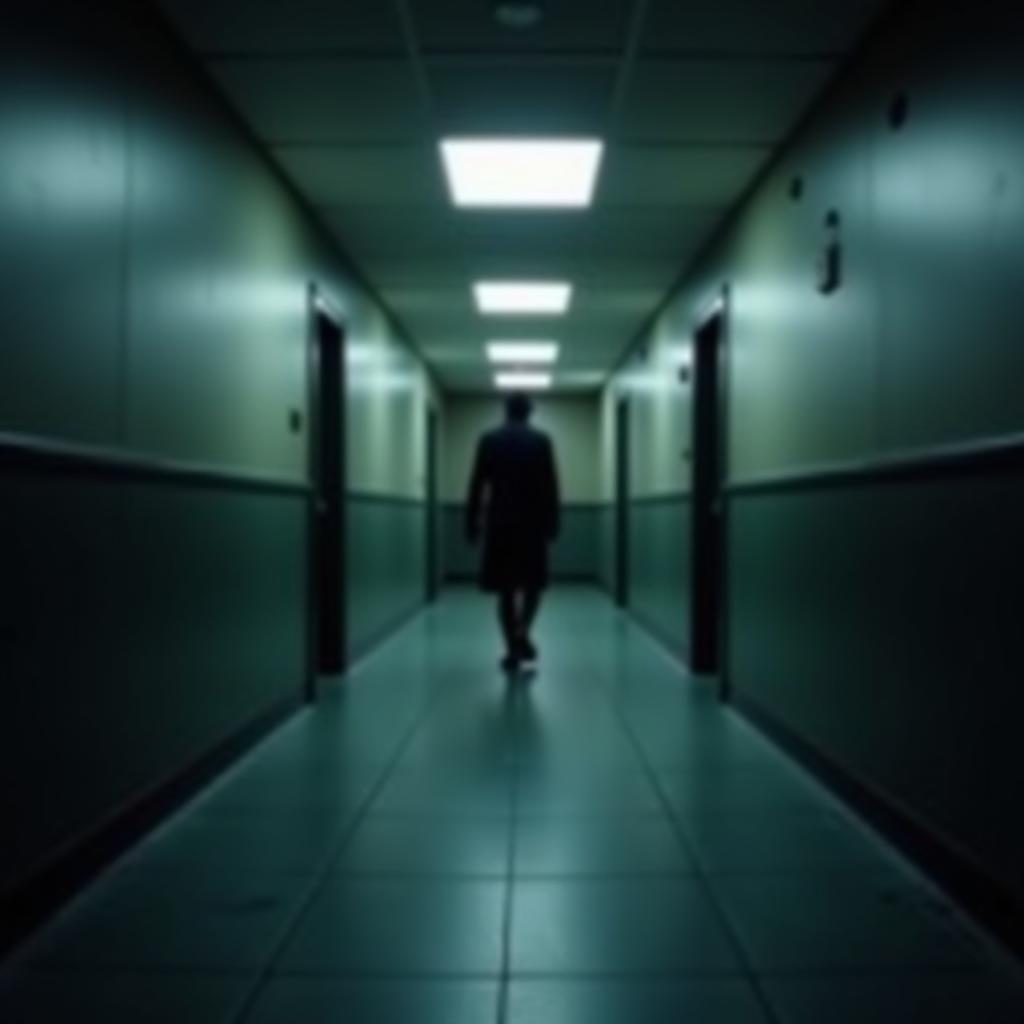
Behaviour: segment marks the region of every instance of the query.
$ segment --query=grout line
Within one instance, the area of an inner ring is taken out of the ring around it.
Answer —
[[[679,843],[695,867],[692,876],[699,883],[722,927],[737,959],[742,975],[748,983],[769,1024],[783,1024],[770,1002],[739,934],[732,924],[719,900],[674,808],[664,791],[656,772],[626,715],[617,694],[610,701],[612,710],[641,763],[644,772],[654,789]],[[685,683],[690,684],[692,680],[687,678]]]
[[[361,825],[377,797],[390,780],[403,756],[438,699],[438,692],[432,687],[433,692],[420,709],[413,722],[398,743],[394,752],[381,771],[380,776],[341,831],[341,835],[332,852],[326,855],[322,870],[312,880],[310,886],[250,990],[230,1019],[230,1024],[241,1024],[246,1020],[274,974],[274,968],[306,918],[313,903],[335,876],[334,867],[345,846]]]
[[[512,732],[510,748],[512,760],[508,846],[506,870],[506,884],[502,934],[502,959],[496,1017],[497,1024],[507,1024],[509,1010],[509,994],[511,975],[512,938],[519,812],[519,798],[521,765],[519,757],[518,716],[514,713],[519,704],[519,690],[512,690]],[[510,680],[506,685],[510,687],[532,685],[532,681],[526,683]]]

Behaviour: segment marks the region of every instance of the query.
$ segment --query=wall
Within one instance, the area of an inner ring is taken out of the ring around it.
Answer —
[[[83,5],[6,5],[0,45],[0,629],[0,776],[5,827],[0,837],[0,894],[9,894],[112,817],[255,721],[300,699],[306,667],[307,436],[289,425],[294,412],[307,422],[307,285],[314,280],[345,318],[349,334],[350,551],[359,552],[349,641],[356,653],[419,601],[422,591],[423,416],[431,391],[423,371],[369,297],[360,289],[146,5],[110,1]],[[394,503],[386,518],[366,512],[367,501]]]
[[[563,506],[561,535],[551,550],[551,572],[556,579],[596,579],[599,574],[600,541],[603,513],[601,498],[598,401],[594,396],[546,396],[536,399],[535,425],[550,434],[555,447]],[[441,495],[445,505],[443,555],[446,574],[452,578],[472,578],[477,572],[479,551],[464,540],[464,501],[479,435],[502,422],[503,410],[497,397],[461,396],[447,398],[442,432],[445,457]]]
[[[1024,84],[1020,36],[1013,12],[994,6],[967,19],[951,4],[906,4],[879,32],[674,296],[650,337],[610,384],[605,396],[605,487],[612,475],[609,416],[616,394],[629,394],[636,410],[634,492],[637,498],[688,486],[676,456],[687,441],[686,388],[671,380],[672,353],[688,345],[701,308],[726,281],[732,290],[729,338],[729,671],[734,694],[912,827],[915,834],[1020,907],[1024,904],[1024,831],[1019,814],[1018,726],[1024,711],[1024,654],[1016,640],[1024,562],[1023,346],[1024,124],[1018,115]],[[662,558],[640,558],[633,568],[636,610],[675,622],[674,643],[686,647],[683,619],[658,610],[667,601],[653,565],[680,561],[680,529],[674,539],[651,537]],[[814,270],[825,213],[833,207],[842,213],[845,262],[843,287],[830,297],[816,292]],[[909,121],[896,131],[886,117],[892,98],[902,89],[909,97]],[[789,196],[794,177],[805,179],[802,199]],[[685,588],[685,565],[674,580]]]

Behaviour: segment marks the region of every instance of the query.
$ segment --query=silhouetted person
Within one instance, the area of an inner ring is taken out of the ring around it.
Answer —
[[[559,491],[553,446],[547,435],[528,424],[533,405],[524,394],[513,394],[505,401],[506,423],[485,433],[479,441],[468,493],[466,526],[467,536],[474,544],[480,537],[482,520],[485,526],[480,581],[482,589],[498,594],[499,617],[507,651],[500,665],[507,671],[515,671],[522,661],[532,661],[538,656],[529,634],[548,580],[548,544],[558,536],[560,517]]]

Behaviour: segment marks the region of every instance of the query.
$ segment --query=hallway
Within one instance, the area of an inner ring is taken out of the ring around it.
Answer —
[[[0,980],[0,1018],[7,1024],[56,1021],[183,1022],[443,1024],[670,1024],[957,1022],[1020,1024],[1024,1000],[996,949],[813,782],[680,668],[596,588],[566,587],[553,591],[537,632],[543,661],[536,678],[506,687],[494,666],[496,641],[488,602],[469,589],[452,590],[356,667],[347,681],[282,727],[105,875],[25,948]]]

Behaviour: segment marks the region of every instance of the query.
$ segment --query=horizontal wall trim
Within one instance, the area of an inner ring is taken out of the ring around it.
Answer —
[[[563,511],[602,511],[610,507],[607,502],[593,501],[561,501],[560,506]],[[461,501],[446,501],[441,504],[448,511],[461,513],[465,508],[465,502]]]
[[[550,577],[550,583],[583,583],[601,586],[599,575],[595,572],[577,572],[559,573],[551,570]],[[478,575],[471,572],[454,570],[444,574],[445,582],[464,584],[472,584],[477,582]]]
[[[369,504],[377,504],[395,506],[404,506],[420,508],[424,508],[427,503],[426,498],[414,496],[350,490],[346,492],[347,500]]]
[[[730,702],[740,714],[802,765],[865,819],[955,898],[961,906],[1010,946],[1018,956],[1024,955],[1024,907],[995,880],[969,857],[950,844],[909,810],[859,779],[749,697],[733,692]]]
[[[30,436],[0,433],[0,471],[73,476],[105,481],[126,481],[190,487],[306,497],[312,492],[307,482],[284,477],[258,474],[201,463],[148,457],[99,446],[79,445]]]
[[[690,502],[692,498],[692,493],[684,491],[640,496],[630,496],[628,504],[636,506],[651,506],[675,504],[685,504]],[[615,508],[614,501],[609,507]]]
[[[295,694],[280,700],[163,780],[108,814],[102,822],[88,833],[69,843],[26,879],[0,894],[0,963],[53,914],[119,856],[299,709],[302,702],[297,689]]]
[[[907,451],[872,459],[847,461],[814,466],[791,473],[772,474],[731,482],[726,488],[730,496],[766,495],[809,490],[833,489],[873,484],[901,484],[931,481],[948,478],[997,475],[1024,472],[1024,435],[1014,435],[985,441],[927,448],[920,451]]]

